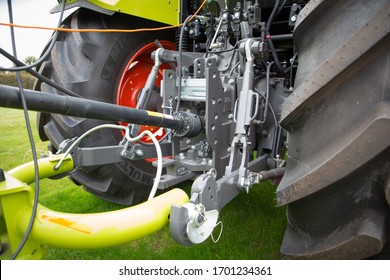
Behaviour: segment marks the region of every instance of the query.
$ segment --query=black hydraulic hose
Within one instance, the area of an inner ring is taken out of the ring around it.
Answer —
[[[274,6],[274,7],[266,24],[266,35],[270,35],[270,28],[277,11],[279,6],[280,0],[276,0]]]
[[[263,120],[259,123],[264,124],[267,118],[268,113],[268,109],[270,94],[270,76],[271,68],[274,63],[275,62],[270,62],[267,67],[266,80],[267,85],[266,88],[266,100],[264,112],[263,116]]]
[[[11,260],[15,260],[24,247],[29,237],[33,227],[37,211],[38,206],[39,192],[40,187],[39,176],[38,158],[37,155],[29,117],[28,113],[28,109],[24,90],[20,72],[17,72],[16,75],[18,86],[19,92],[18,96],[20,100],[20,105],[23,110],[29,140],[33,158],[35,178],[34,177],[35,185],[34,198],[32,207],[32,211],[28,225],[23,237],[11,257]],[[17,57],[16,44],[14,29],[13,27],[10,27],[12,47],[13,53],[15,57]],[[12,6],[11,0],[7,1],[8,6],[8,10],[10,23],[13,23],[13,19]]]
[[[177,63],[178,67],[177,66],[178,74],[178,83],[179,81],[178,88],[178,95],[176,107],[175,111],[176,113],[178,112],[180,107],[181,98],[182,84],[181,86],[182,80],[182,72],[183,48],[182,44],[184,35],[184,32],[189,21],[193,16],[194,15],[189,15],[185,20],[182,26],[180,31],[179,44],[179,58]]]
[[[271,51],[272,56],[276,66],[280,71],[285,72],[285,70],[283,66],[281,64],[279,60],[278,56],[276,52],[276,49],[270,36],[268,39],[267,37],[267,41],[269,48]]]
[[[79,117],[109,121],[123,122],[170,128],[189,137],[196,135],[200,132],[203,127],[200,118],[193,114],[185,112],[180,112],[174,116],[150,111],[111,104],[98,101],[79,98],[68,96],[63,96],[25,89],[24,94],[29,110]],[[0,106],[5,107],[22,109],[21,100],[19,94],[20,90],[15,87],[0,85]]]
[[[286,168],[284,167],[280,167],[278,168],[272,169],[267,171],[263,171],[259,172],[260,177],[260,181],[265,181],[271,179],[281,178],[285,174]]]
[[[293,35],[292,33],[290,34],[283,34],[277,35],[273,35],[269,38],[272,39],[274,41],[292,40],[293,39]]]
[[[284,0],[278,10],[275,16],[277,17],[281,12],[286,4],[288,0]]]
[[[284,72],[285,70],[283,66],[282,66],[280,62],[274,45],[271,37],[270,32],[271,25],[276,14],[279,6],[280,0],[276,0],[275,3],[274,7],[268,20],[266,24],[266,39],[274,61],[276,66],[280,71]]]

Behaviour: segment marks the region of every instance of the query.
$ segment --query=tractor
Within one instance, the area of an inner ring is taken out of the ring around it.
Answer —
[[[59,2],[50,12],[63,14],[65,9],[74,8],[73,12],[59,24],[35,65],[35,70],[19,63],[15,69],[27,69],[38,78],[33,90],[23,90],[27,108],[38,112],[37,124],[40,140],[49,142],[51,157],[38,161],[41,176],[56,178],[68,176],[88,192],[107,201],[128,206],[132,216],[142,215],[142,209],[153,209],[156,215],[146,227],[128,220],[126,232],[119,232],[118,242],[127,242],[126,235],[136,238],[154,231],[168,222],[174,240],[186,247],[201,243],[211,235],[223,207],[238,195],[267,180],[278,184],[275,195],[276,206],[286,206],[287,226],[280,250],[286,257],[296,259],[363,259],[380,253],[390,237],[390,0],[348,0],[342,1],[320,0],[165,0],[126,1],[68,0]],[[31,235],[37,234],[36,242],[56,246],[59,235],[71,246],[111,246],[98,239],[83,239],[83,232],[106,223],[127,221],[127,212],[108,213],[98,222],[88,215],[80,217],[55,215],[46,209],[38,207]],[[32,191],[25,191],[34,180],[34,168],[31,164],[3,173],[0,188],[3,210],[3,230],[10,238],[18,232],[12,228],[16,218],[28,222],[28,214],[14,218],[5,208],[16,208],[4,196],[28,192],[28,197],[19,202],[31,201]],[[21,89],[0,85],[0,107],[22,108]],[[190,196],[184,194],[175,187],[188,180],[192,184]],[[20,237],[15,239],[13,248],[20,241]],[[50,233],[53,222],[57,227]],[[65,220],[73,221],[72,227]]]

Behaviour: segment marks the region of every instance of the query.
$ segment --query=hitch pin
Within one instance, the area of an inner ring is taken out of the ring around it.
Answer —
[[[154,42],[157,47],[161,49],[164,49],[163,45],[161,43],[157,38]],[[169,62],[169,64],[173,71],[174,70],[176,73],[176,68],[175,64],[174,64],[171,62]]]
[[[275,179],[283,177],[284,174],[286,169],[285,167],[279,167],[277,168],[265,171],[261,171],[257,173],[255,172],[249,172],[248,176],[247,177],[243,177],[242,176],[240,185],[245,189],[248,194],[249,192],[249,188],[254,185],[261,183],[259,182],[264,182],[271,179]]]

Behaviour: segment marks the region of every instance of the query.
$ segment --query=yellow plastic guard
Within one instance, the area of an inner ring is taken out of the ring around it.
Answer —
[[[125,209],[102,213],[86,214],[72,214],[52,211],[40,205],[37,214],[37,219],[34,225],[31,236],[35,241],[49,246],[61,248],[96,248],[114,246],[138,239],[157,231],[164,227],[168,222],[168,217],[170,213],[171,205],[180,205],[190,201],[187,195],[182,189],[174,189],[141,204],[131,207]],[[19,219],[19,228],[23,233],[30,217],[29,215],[24,215],[22,219]]]

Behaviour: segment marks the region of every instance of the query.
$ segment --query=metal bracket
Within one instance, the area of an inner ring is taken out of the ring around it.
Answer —
[[[139,160],[143,159],[156,158],[157,154],[154,145],[146,145],[136,144],[132,142],[125,142],[124,146],[123,144],[118,147],[122,147],[122,151],[120,153],[121,156],[129,160]],[[170,156],[171,154],[172,149],[171,147],[171,143],[165,142],[161,142],[160,145],[162,151],[162,155],[165,156]]]
[[[210,210],[214,209],[218,210],[222,209],[225,205],[240,193],[241,189],[236,185],[239,178],[239,170],[237,169],[231,173],[217,180],[215,174],[215,170],[211,169],[208,173],[198,176],[192,185],[190,201],[196,204],[202,203],[206,208],[206,210]],[[255,177],[260,179],[261,177],[256,175],[267,168],[268,155],[264,155],[253,160],[248,163],[248,172],[252,175],[253,179],[252,183],[257,183],[261,180],[256,180]],[[281,175],[279,171],[275,176]],[[267,172],[263,174],[272,174]],[[270,176],[265,179],[271,178]]]
[[[192,186],[191,193],[191,197],[190,201],[195,204],[201,204],[205,206],[205,209],[209,210],[214,209],[218,209],[218,188],[216,178],[215,169],[210,169],[212,170],[207,173],[199,176],[194,182]]]
[[[154,146],[145,146],[140,144],[136,144],[129,142],[125,142],[124,144],[112,146],[92,147],[80,147],[74,150],[71,154],[73,158],[76,167],[90,167],[121,162],[123,159],[130,160],[138,160],[157,157],[156,152]],[[160,144],[162,151],[162,156],[167,156],[171,155],[171,144],[165,142]],[[67,141],[60,145],[61,147],[60,151],[65,151],[76,139],[71,140]]]
[[[180,56],[178,51],[168,50],[164,49],[164,50],[158,53],[158,57],[161,62],[167,62],[174,63],[178,61],[179,57]],[[182,55],[182,62],[181,62],[183,66],[189,66],[193,64],[194,59],[203,57],[203,53],[185,52],[183,52]],[[154,53],[151,54],[154,55]]]
[[[216,180],[215,174],[212,169],[211,172],[201,175],[194,181],[192,188],[192,193],[190,203],[182,206],[171,206],[170,225],[170,230],[174,240],[180,244],[187,246],[190,246],[195,244],[193,239],[188,236],[189,233],[188,226],[194,219],[191,209],[199,205],[204,208],[205,212],[219,211],[222,208],[241,192],[237,185],[237,181],[239,177],[239,171],[236,170],[226,176]],[[266,169],[267,159],[267,154],[252,161],[248,165],[248,169],[252,172],[258,173],[260,171]]]
[[[233,136],[233,121],[231,117],[234,108],[233,103],[235,96],[235,89],[233,88],[228,90],[223,87],[217,66],[216,60],[211,58],[205,61],[206,69],[205,73],[206,77],[206,113],[207,117],[205,126],[208,142],[212,149],[213,153],[214,164],[213,165],[217,174],[217,178],[221,178],[225,171],[225,166],[229,163],[230,151],[230,146]]]

